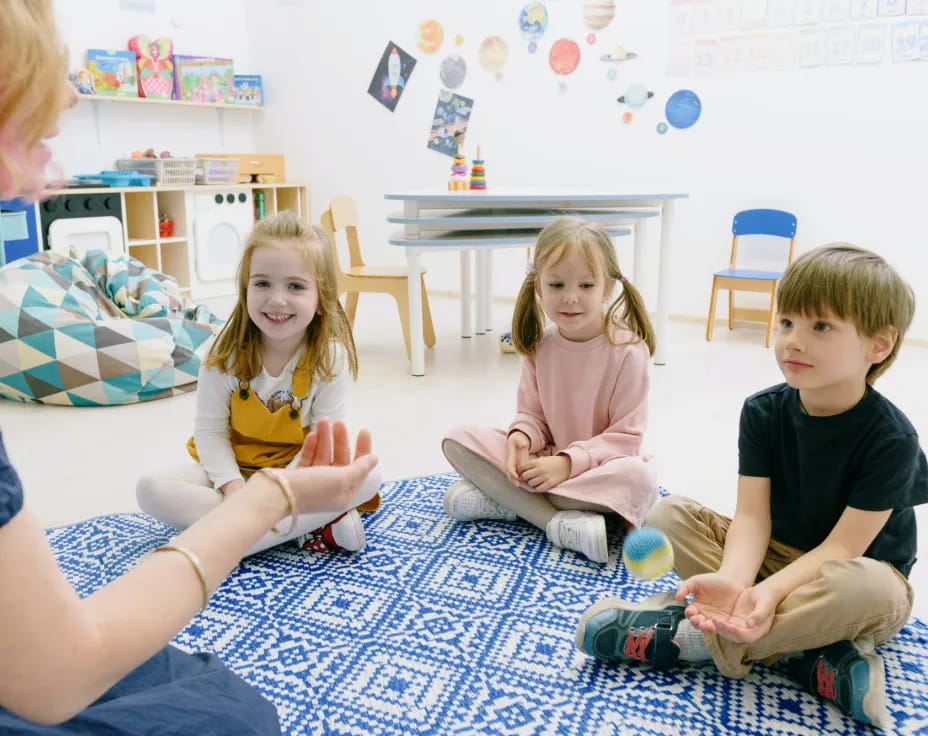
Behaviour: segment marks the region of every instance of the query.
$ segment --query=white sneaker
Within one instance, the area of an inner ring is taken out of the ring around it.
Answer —
[[[514,521],[517,517],[515,513],[490,498],[468,480],[463,479],[454,483],[446,490],[443,503],[445,511],[451,518],[461,521],[470,521],[482,519]]]
[[[606,563],[608,559],[607,538],[604,516],[598,513],[575,510],[558,511],[546,526],[547,539],[554,545],[581,553],[594,562]]]
[[[303,549],[319,552],[327,552],[338,550],[354,552],[362,550],[366,544],[366,538],[363,525],[357,509],[351,509],[336,520],[322,527],[295,538],[295,543]]]

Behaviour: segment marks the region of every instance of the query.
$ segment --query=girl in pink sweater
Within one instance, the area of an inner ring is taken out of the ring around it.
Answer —
[[[462,521],[481,519],[514,520],[517,516],[544,530],[551,544],[579,552],[597,563],[608,561],[605,513],[618,513],[627,528],[638,526],[656,499],[655,467],[640,451],[647,418],[648,368],[654,348],[653,330],[639,291],[622,275],[609,234],[598,224],[567,216],[546,226],[538,236],[533,265],[524,279],[515,308],[512,330],[513,344],[524,357],[515,418],[507,430],[470,427],[455,427],[443,441],[445,457],[464,478],[447,489],[443,505],[450,517]],[[612,299],[617,285],[622,291]]]

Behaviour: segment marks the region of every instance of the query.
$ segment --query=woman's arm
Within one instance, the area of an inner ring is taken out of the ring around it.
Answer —
[[[181,553],[166,551],[149,556],[133,570],[81,601],[57,566],[42,529],[26,507],[0,530],[0,705],[28,719],[48,724],[62,722],[79,712],[120,679],[163,647],[189,620],[203,604],[202,586],[190,562]],[[241,492],[236,493],[172,541],[199,556],[211,588],[215,589],[248,550],[268,529],[288,514],[288,505],[282,490],[264,475],[255,475]],[[377,461],[361,450],[353,463],[342,467],[312,467],[285,471],[292,485],[300,512],[348,508],[357,490]],[[336,426],[335,461],[344,460],[348,437],[343,425]],[[329,433],[326,422],[319,431]],[[329,452],[315,454],[329,458]]]

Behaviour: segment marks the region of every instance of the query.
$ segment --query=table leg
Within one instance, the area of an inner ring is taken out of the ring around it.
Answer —
[[[657,306],[655,330],[656,349],[653,358],[655,364],[662,365],[666,364],[667,344],[669,337],[669,306],[671,255],[674,219],[674,200],[668,199],[663,201],[661,220],[661,233],[659,254]]]
[[[461,337],[466,338],[472,337],[472,307],[471,292],[472,288],[471,275],[471,261],[472,251],[469,249],[462,249],[460,253],[461,329]]]
[[[487,248],[477,248],[475,251],[475,300],[475,334],[480,335],[485,334],[484,305],[486,294],[486,286],[485,277],[486,271],[485,264],[487,252]]]
[[[492,249],[486,249],[484,261],[484,290],[482,307],[482,324],[485,333],[493,330],[492,323],[492,260],[493,254]]]
[[[646,218],[637,218],[634,222],[634,243],[633,258],[632,281],[640,290],[642,286],[642,280],[647,270],[645,264],[645,260],[647,256],[646,240],[647,236]]]
[[[425,363],[423,332],[423,322],[421,292],[421,255],[412,248],[406,248],[408,300],[409,308],[411,365],[413,376],[425,376]]]

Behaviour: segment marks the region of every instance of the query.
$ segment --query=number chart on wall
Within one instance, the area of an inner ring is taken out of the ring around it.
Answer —
[[[827,65],[901,63],[928,59],[928,0],[671,0],[668,24],[671,40],[667,74],[680,77],[766,70],[808,69]]]

